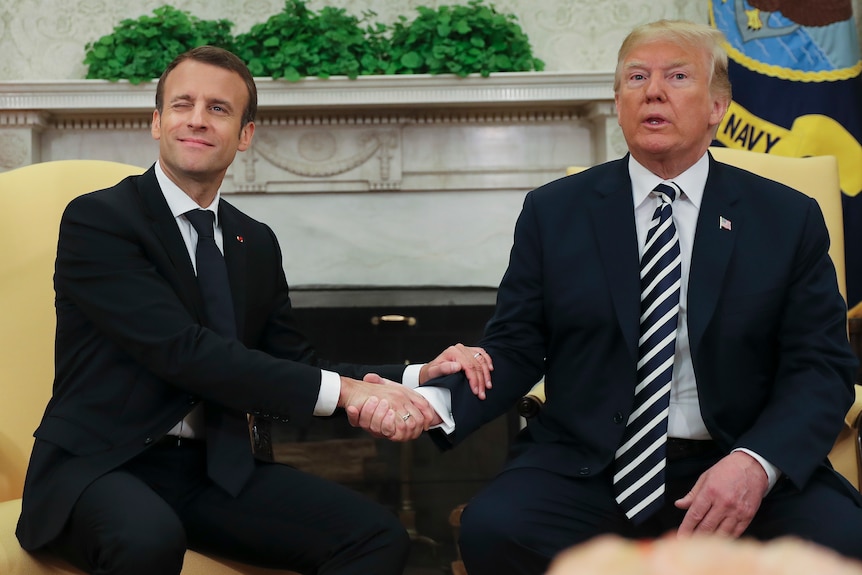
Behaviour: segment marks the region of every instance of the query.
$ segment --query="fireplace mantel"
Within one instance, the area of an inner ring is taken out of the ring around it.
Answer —
[[[533,72],[529,73],[496,73],[486,78],[475,76],[468,77],[419,75],[365,76],[352,80],[345,77],[307,78],[296,83],[257,77],[260,109],[262,113],[289,111],[324,111],[463,109],[530,109],[551,107],[586,110],[593,104],[612,102],[612,74],[594,73]],[[101,80],[67,80],[69,81],[0,82],[0,110],[5,115],[16,112],[42,112],[64,118],[92,114],[148,113],[152,111],[155,82],[133,85],[126,81],[112,82]]]
[[[342,77],[305,79],[294,83],[266,78],[257,79],[259,94],[257,128],[251,149],[238,155],[226,178],[221,192],[247,213],[272,225],[282,245],[289,282],[296,287],[453,287],[494,288],[505,268],[513,225],[526,192],[562,175],[568,165],[592,165],[625,152],[616,122],[611,73],[530,72],[492,74],[489,78],[442,76],[366,76],[353,80]],[[134,85],[122,81],[80,80],[74,81],[0,82],[0,171],[42,161],[78,158],[111,160],[149,167],[159,152],[149,133],[156,82]]]

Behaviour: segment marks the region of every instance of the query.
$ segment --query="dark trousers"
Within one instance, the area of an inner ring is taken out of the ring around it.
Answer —
[[[566,477],[537,468],[517,468],[505,471],[470,501],[461,518],[460,549],[469,575],[540,575],[546,571],[552,558],[560,551],[601,534],[613,534],[633,539],[658,537],[677,529],[685,513],[672,505],[689,491],[701,473],[722,457],[717,452],[674,462],[668,464],[665,505],[662,510],[637,528],[629,522],[614,500],[610,472],[588,478]],[[744,536],[765,540],[785,535],[793,535],[824,545],[848,556],[862,558],[862,513],[858,495],[849,484],[829,469],[819,469],[803,491],[799,491],[788,481],[780,480],[764,500]]]
[[[409,538],[395,516],[377,504],[348,489],[284,465],[258,462],[251,481],[235,499],[206,478],[205,444],[188,440],[179,447],[174,442],[163,441],[120,469],[101,477],[84,491],[60,537],[49,546],[49,550],[92,574],[155,575],[179,574],[186,548],[265,567],[289,569],[308,574],[336,574],[401,575],[409,549]]]

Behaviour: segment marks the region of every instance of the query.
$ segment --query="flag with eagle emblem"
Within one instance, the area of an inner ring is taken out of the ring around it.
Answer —
[[[862,301],[862,153],[862,61],[851,0],[709,0],[710,24],[725,34],[734,99],[717,133],[716,140],[723,146],[793,157],[835,155],[838,159],[843,202],[848,305],[853,306]]]

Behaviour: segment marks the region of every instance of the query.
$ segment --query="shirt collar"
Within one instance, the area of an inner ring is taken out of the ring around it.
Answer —
[[[647,199],[654,188],[660,183],[667,181],[674,181],[683,192],[686,198],[699,210],[701,204],[709,169],[709,157],[707,152],[692,166],[671,180],[664,180],[655,174],[651,172],[630,155],[628,165],[632,186],[634,206],[638,207]]]
[[[214,212],[215,218],[215,226],[219,227],[218,208],[220,197],[220,187],[215,198],[211,204],[205,208],[202,208],[193,200],[166,175],[161,166],[159,161],[155,162],[155,174],[164,197],[171,211],[172,215],[176,218],[194,209],[203,209]]]

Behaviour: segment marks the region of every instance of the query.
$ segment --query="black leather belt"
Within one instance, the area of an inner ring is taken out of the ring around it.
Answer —
[[[152,446],[164,449],[173,448],[196,448],[205,446],[205,441],[201,439],[190,438],[172,435],[165,435]]]
[[[717,452],[717,444],[712,440],[697,440],[674,438],[668,438],[667,445],[667,461],[674,461],[713,452]]]

